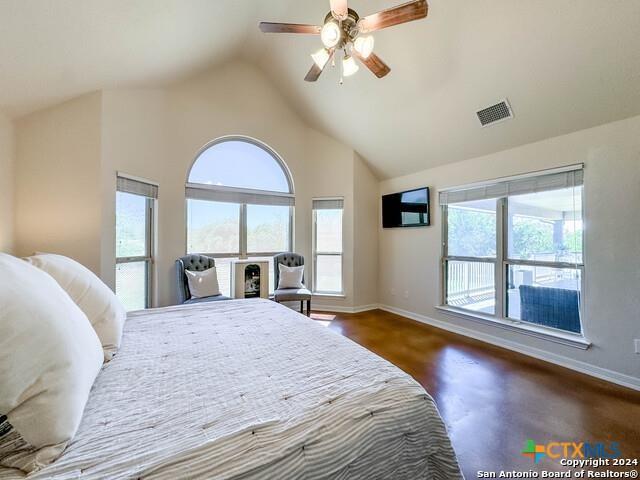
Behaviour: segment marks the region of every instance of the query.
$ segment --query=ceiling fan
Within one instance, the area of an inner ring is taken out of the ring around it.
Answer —
[[[342,72],[340,83],[343,84],[342,76],[347,77],[356,73],[359,68],[354,56],[379,78],[386,76],[391,70],[373,51],[374,39],[369,33],[389,27],[427,17],[428,7],[426,0],[416,0],[372,14],[362,18],[353,10],[348,7],[347,0],[330,0],[331,11],[326,16],[322,26],[301,24],[261,22],[259,26],[262,33],[286,33],[320,35],[324,48],[311,55],[314,63],[304,79],[309,82],[315,82],[330,62],[334,65],[337,55],[342,51]]]

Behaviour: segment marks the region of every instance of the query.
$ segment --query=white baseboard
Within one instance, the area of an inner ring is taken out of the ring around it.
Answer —
[[[593,365],[564,356],[559,355],[481,332],[463,327],[398,308],[386,305],[378,305],[378,308],[404,317],[458,334],[486,342],[493,345],[504,348],[548,362],[632,389],[640,391],[640,378],[635,377]]]
[[[352,307],[339,306],[335,306],[320,304],[312,304],[312,311],[323,311],[341,313],[358,313],[366,311],[374,310],[380,308],[378,304],[374,304]]]

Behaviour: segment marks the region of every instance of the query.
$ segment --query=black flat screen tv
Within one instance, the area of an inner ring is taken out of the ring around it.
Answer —
[[[421,188],[382,196],[382,212],[383,228],[408,227],[430,226],[429,187]]]

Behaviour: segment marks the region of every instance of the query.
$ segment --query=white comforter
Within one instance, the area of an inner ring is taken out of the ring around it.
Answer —
[[[28,478],[37,479],[93,478],[97,479],[152,478],[164,479],[195,478],[220,479],[435,479],[452,480],[460,478],[458,465],[441,419],[432,400],[418,383],[394,366],[351,341],[281,305],[266,300],[240,300],[151,310],[131,314],[126,324],[122,347],[115,358],[103,368],[92,390],[79,431],[58,461]],[[3,470],[0,478],[23,478],[18,471]]]

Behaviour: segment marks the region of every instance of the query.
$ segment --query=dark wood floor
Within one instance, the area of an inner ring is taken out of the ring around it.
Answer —
[[[415,378],[433,396],[444,419],[466,478],[476,478],[477,470],[521,470],[536,469],[563,470],[555,460],[545,459],[537,466],[520,454],[528,438],[542,444],[553,441],[618,442],[624,457],[640,459],[640,393],[523,355],[422,324],[391,313],[377,310],[358,314],[330,314],[318,311],[312,317],[385,358]]]

